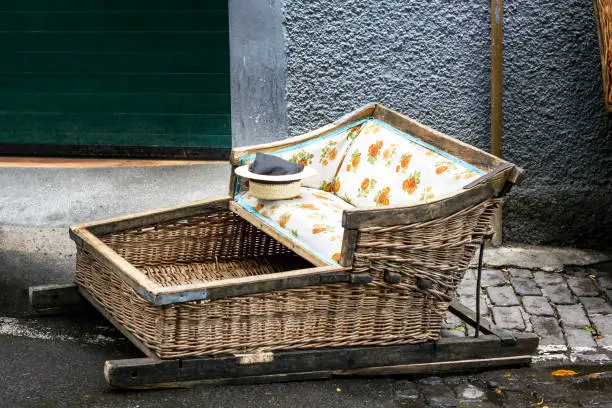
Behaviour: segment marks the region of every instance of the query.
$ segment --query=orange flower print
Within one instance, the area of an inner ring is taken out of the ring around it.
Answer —
[[[398,164],[396,167],[396,173],[399,173],[400,169],[400,167]]]
[[[304,150],[302,150],[290,157],[289,161],[307,166],[312,163],[312,159],[315,158],[313,154]]]
[[[368,156],[367,160],[372,164],[374,164],[377,160],[381,149],[383,145],[382,141],[378,140],[375,144],[371,144],[368,149]]]
[[[336,193],[339,191],[341,185],[339,180],[335,180],[333,186],[333,192]]]
[[[284,228],[289,221],[291,217],[292,216],[288,213],[286,213],[282,215],[279,220],[279,225]]]
[[[368,188],[370,181],[368,178],[366,178],[362,181],[361,186],[361,190],[366,190]]]
[[[349,165],[347,167],[347,171],[353,171],[353,173],[356,173],[358,167],[360,162],[361,154],[357,149],[351,154],[351,161]]]
[[[428,187],[427,187],[421,195],[420,199],[421,201],[434,198],[434,194],[430,191],[432,191],[432,187],[430,186]]]
[[[259,212],[264,206],[263,204],[258,204],[255,208],[254,207],[255,211]]]
[[[318,234],[327,230],[326,229],[325,227],[315,227],[312,229],[312,233],[314,234]]]
[[[469,171],[466,171],[463,175],[464,179],[469,179],[475,176],[475,173],[471,171],[467,170]]]
[[[418,186],[420,182],[420,172],[416,171],[415,170],[407,179],[406,178],[402,184],[402,189],[410,195],[414,193]]]
[[[322,181],[320,188],[320,190],[326,191],[327,192],[331,192],[332,187],[333,187],[332,183],[329,183],[325,181]],[[319,198],[322,198],[315,194],[313,194]]]
[[[435,172],[437,176],[444,173],[449,170],[455,170],[456,168],[456,164],[450,161],[440,161],[442,162],[438,162],[434,165],[436,166]]]
[[[403,173],[405,173],[405,172],[409,165],[411,160],[412,155],[410,153],[406,153],[401,156],[400,162],[400,166]]]
[[[329,198],[324,194],[316,192],[315,193],[314,191],[313,196],[321,200],[329,200]],[[331,183],[326,183],[327,186],[331,186]],[[331,190],[331,187],[330,188]]]
[[[341,257],[341,254],[339,253],[335,253],[332,255],[332,259],[337,262],[339,262]]]
[[[314,204],[306,203],[301,205],[301,208],[313,210],[318,210],[318,209]]]
[[[350,130],[347,134],[347,140],[349,140],[350,141],[355,139],[359,133],[359,131],[362,125],[360,124],[350,129]]]
[[[337,142],[335,141],[329,141],[325,147],[321,150],[321,156],[319,160],[319,162],[324,166],[328,165],[330,160],[334,160],[337,156],[337,152],[336,148]]]
[[[270,216],[270,212],[268,211],[263,211],[262,214],[264,217],[269,218]]]
[[[424,154],[427,156],[432,156],[436,153],[435,152],[431,150],[426,150],[428,151]]]
[[[362,182],[359,189],[358,190],[358,197],[365,198],[367,197],[375,186],[377,182],[377,181],[373,179],[365,178]]]
[[[370,122],[369,126],[366,127],[364,133],[367,134],[378,134],[382,129],[382,128],[379,124]]]
[[[448,166],[440,166],[436,168],[436,174],[439,175],[443,173],[448,170]]]
[[[391,144],[388,148],[383,151],[382,156],[383,160],[385,161],[385,165],[386,167],[391,166],[393,157],[394,157],[396,152],[397,146],[397,144]]]
[[[313,224],[312,234],[317,235],[315,234],[326,233],[332,233],[334,232],[334,228],[332,226],[320,224],[315,224],[314,226]]]
[[[374,201],[377,206],[388,206],[389,204],[389,199],[390,189],[389,187],[385,187],[384,189],[378,191],[374,199]]]

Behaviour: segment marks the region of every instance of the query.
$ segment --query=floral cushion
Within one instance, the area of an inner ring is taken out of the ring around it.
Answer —
[[[342,210],[353,208],[350,204],[331,193],[312,188],[302,187],[299,197],[288,200],[277,200],[271,201],[258,199],[245,192],[236,196],[237,203],[282,233],[298,242],[304,247],[330,263],[337,263],[340,259],[343,233],[342,220]]]
[[[362,127],[358,137],[350,147],[334,181],[334,193],[356,207],[365,207],[415,204],[437,199],[461,189],[470,180],[483,174],[483,172],[469,164],[435,148],[420,140],[398,130],[376,119],[370,119]]]
[[[290,161],[299,163],[314,168],[316,175],[307,179],[303,180],[302,185],[327,191],[331,191],[335,188],[332,182],[345,155],[347,150],[352,142],[357,136],[361,127],[365,120],[360,120],[321,137],[287,148],[278,150],[270,153]],[[241,159],[241,164],[249,164],[254,158],[254,154]]]

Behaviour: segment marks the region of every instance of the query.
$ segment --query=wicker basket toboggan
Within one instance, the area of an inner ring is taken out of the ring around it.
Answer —
[[[277,236],[236,210],[232,197],[138,215],[72,227],[72,234],[77,244],[77,282],[83,292],[106,311],[141,347],[160,358],[255,353],[278,350],[367,345],[385,345],[422,342],[438,339],[441,324],[455,290],[476,250],[489,230],[503,194],[517,178],[517,167],[506,166],[484,182],[450,200],[444,207],[427,209],[423,215],[411,208],[405,212],[417,220],[406,222],[404,212],[379,225],[347,221],[343,246],[344,256],[339,265],[318,266],[282,236]],[[314,137],[360,116],[376,116],[391,121],[399,115],[378,105],[371,105],[307,137]],[[479,166],[492,170],[505,162],[470,147],[477,153]],[[401,277],[400,282],[388,280],[390,273]],[[461,143],[458,154],[469,147]],[[356,279],[364,274],[372,278],[366,280]],[[286,278],[297,270],[298,277]],[[231,282],[216,286],[215,282]],[[237,183],[233,179],[231,192]]]

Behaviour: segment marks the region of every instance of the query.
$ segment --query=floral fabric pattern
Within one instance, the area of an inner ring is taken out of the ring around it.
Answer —
[[[362,127],[358,136],[348,150],[336,176],[332,183],[331,191],[356,207],[372,207],[394,205],[408,205],[435,200],[460,189],[471,180],[484,173],[459,160],[453,160],[412,140],[398,130],[374,120],[368,120]]]
[[[272,226],[292,236],[294,240],[303,243],[306,248],[311,248],[316,254],[332,263],[337,263],[340,259],[343,231],[342,223],[342,210],[354,207],[332,193],[302,186],[299,197],[288,200],[260,200],[243,192],[236,197],[236,201],[244,208],[255,213]]]
[[[317,172],[314,176],[302,181],[302,185],[309,187],[316,188],[330,192],[334,190],[334,179],[339,167],[342,162],[349,147],[358,136],[363,122],[357,124],[353,124],[346,128],[287,149],[283,149],[270,153],[281,157],[292,162],[299,163],[312,168]],[[255,157],[248,157],[243,160],[242,164],[249,164]]]

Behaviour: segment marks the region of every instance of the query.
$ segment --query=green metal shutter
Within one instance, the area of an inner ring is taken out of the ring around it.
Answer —
[[[21,0],[0,2],[0,151],[9,144],[206,147],[231,148],[228,17],[226,0]]]

